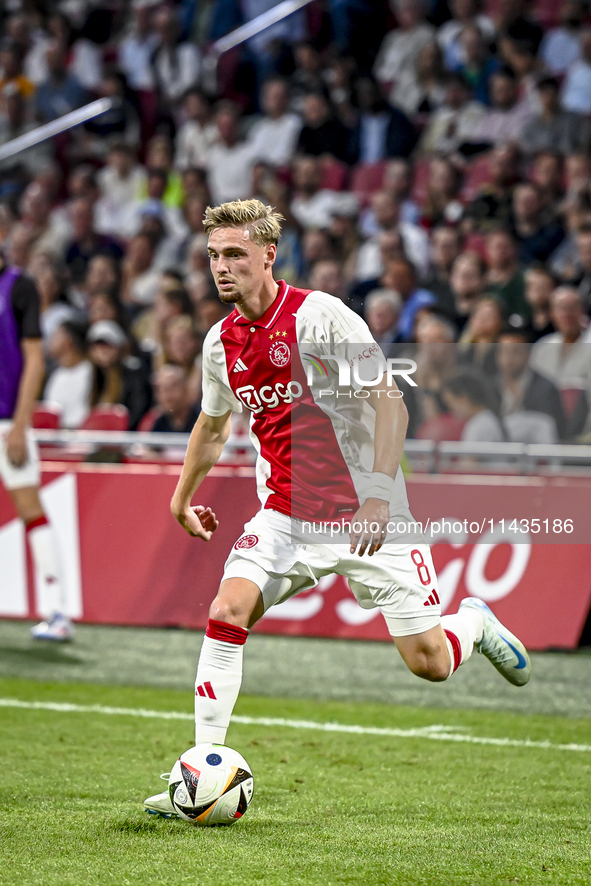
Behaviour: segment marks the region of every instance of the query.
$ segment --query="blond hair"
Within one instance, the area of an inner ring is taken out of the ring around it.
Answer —
[[[206,210],[203,223],[205,232],[208,236],[217,228],[248,226],[252,241],[259,246],[276,245],[281,235],[281,222],[285,218],[270,206],[255,199],[250,199],[223,203],[215,207],[208,206]]]

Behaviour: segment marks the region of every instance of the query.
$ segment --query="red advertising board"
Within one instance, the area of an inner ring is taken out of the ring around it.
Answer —
[[[205,480],[198,499],[214,508],[221,524],[209,545],[186,535],[169,514],[169,502],[180,470],[179,466],[70,464],[46,463],[43,478],[43,500],[59,537],[70,614],[87,623],[205,628],[209,604],[218,586],[225,559],[245,523],[258,508],[251,468],[219,467]],[[591,549],[586,541],[591,483],[577,478],[442,476],[417,476],[408,480],[409,497],[415,518],[428,526],[444,612],[454,612],[464,595],[480,596],[533,649],[576,646],[591,603]],[[368,639],[389,639],[378,610],[361,610],[341,577],[328,576],[315,588],[271,610],[255,629],[266,633]],[[5,492],[0,488],[0,617],[36,617],[38,602],[23,532]],[[548,520],[555,543],[537,543],[536,521]],[[574,532],[552,532],[553,520],[573,520]],[[505,531],[512,520],[529,520],[517,534]]]

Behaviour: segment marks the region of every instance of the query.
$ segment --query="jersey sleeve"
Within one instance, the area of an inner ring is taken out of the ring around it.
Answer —
[[[214,417],[222,416],[229,411],[242,412],[242,404],[235,396],[229,384],[227,370],[225,352],[220,336],[220,330],[221,324],[216,324],[208,333],[204,341],[202,357],[202,400],[201,407],[203,412],[208,415]]]
[[[21,339],[31,338],[36,339],[41,337],[40,316],[40,299],[35,283],[31,278],[25,275],[20,275],[16,280],[13,287],[11,296],[13,311]]]
[[[298,340],[301,351],[322,360],[328,371],[336,372],[337,368],[334,361],[322,359],[333,357],[344,358],[355,371],[351,377],[352,386],[356,389],[364,386],[356,380],[373,380],[384,370],[385,359],[381,346],[376,342],[366,322],[339,299],[322,292],[312,292],[297,312],[301,315],[298,333]]]

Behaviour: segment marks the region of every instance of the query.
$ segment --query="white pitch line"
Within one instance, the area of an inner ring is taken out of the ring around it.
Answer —
[[[371,727],[330,722],[324,723],[313,721],[233,715],[231,721],[238,724],[311,730],[317,731],[404,738],[422,738],[430,740],[510,747],[515,747],[578,752],[591,752],[591,745],[571,743],[567,744],[558,744],[547,741],[476,736],[450,731],[464,727],[452,727],[440,724],[410,729]],[[52,711],[62,713],[79,713],[109,715],[169,720],[194,721],[193,713],[95,705],[81,705],[70,703],[27,701],[9,698],[0,698],[0,707]]]

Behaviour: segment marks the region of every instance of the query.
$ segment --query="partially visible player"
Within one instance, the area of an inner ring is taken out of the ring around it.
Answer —
[[[24,522],[34,564],[42,584],[40,600],[44,602],[43,621],[31,629],[32,637],[39,640],[66,641],[73,638],[72,625],[64,613],[63,585],[60,578],[59,560],[55,536],[46,516],[39,496],[40,476],[38,455],[30,428],[33,409],[42,384],[45,368],[41,341],[39,295],[33,281],[16,268],[8,266],[0,252],[0,477],[14,504],[18,515]]]
[[[190,535],[208,541],[219,524],[211,508],[191,505],[192,496],[220,456],[229,434],[231,414],[245,407],[251,412],[250,431],[258,453],[256,476],[261,509],[247,525],[229,555],[220,587],[212,606],[200,656],[195,687],[195,742],[223,743],[241,684],[243,648],[250,629],[269,607],[316,585],[322,576],[332,573],[344,575],[362,608],[379,607],[402,658],[413,673],[429,681],[444,681],[469,658],[475,645],[514,686],[529,681],[531,666],[524,645],[502,626],[484,603],[472,598],[462,601],[459,613],[442,617],[435,573],[428,544],[414,530],[400,466],[408,418],[402,397],[388,395],[392,388],[360,383],[361,397],[340,397],[333,356],[341,352],[345,365],[360,366],[383,358],[365,322],[336,298],[322,292],[297,289],[272,277],[281,217],[255,199],[208,208],[205,219],[211,268],[221,301],[236,308],[209,331],[203,347],[203,409],[192,433],[182,473],[171,504],[172,513]],[[305,522],[317,525],[330,520],[337,526],[337,537],[320,541],[306,533]],[[144,801],[147,811],[167,815],[175,813],[165,791]],[[305,372],[303,360],[314,359],[326,374],[319,387]],[[393,518],[405,528],[392,538],[388,525]]]

